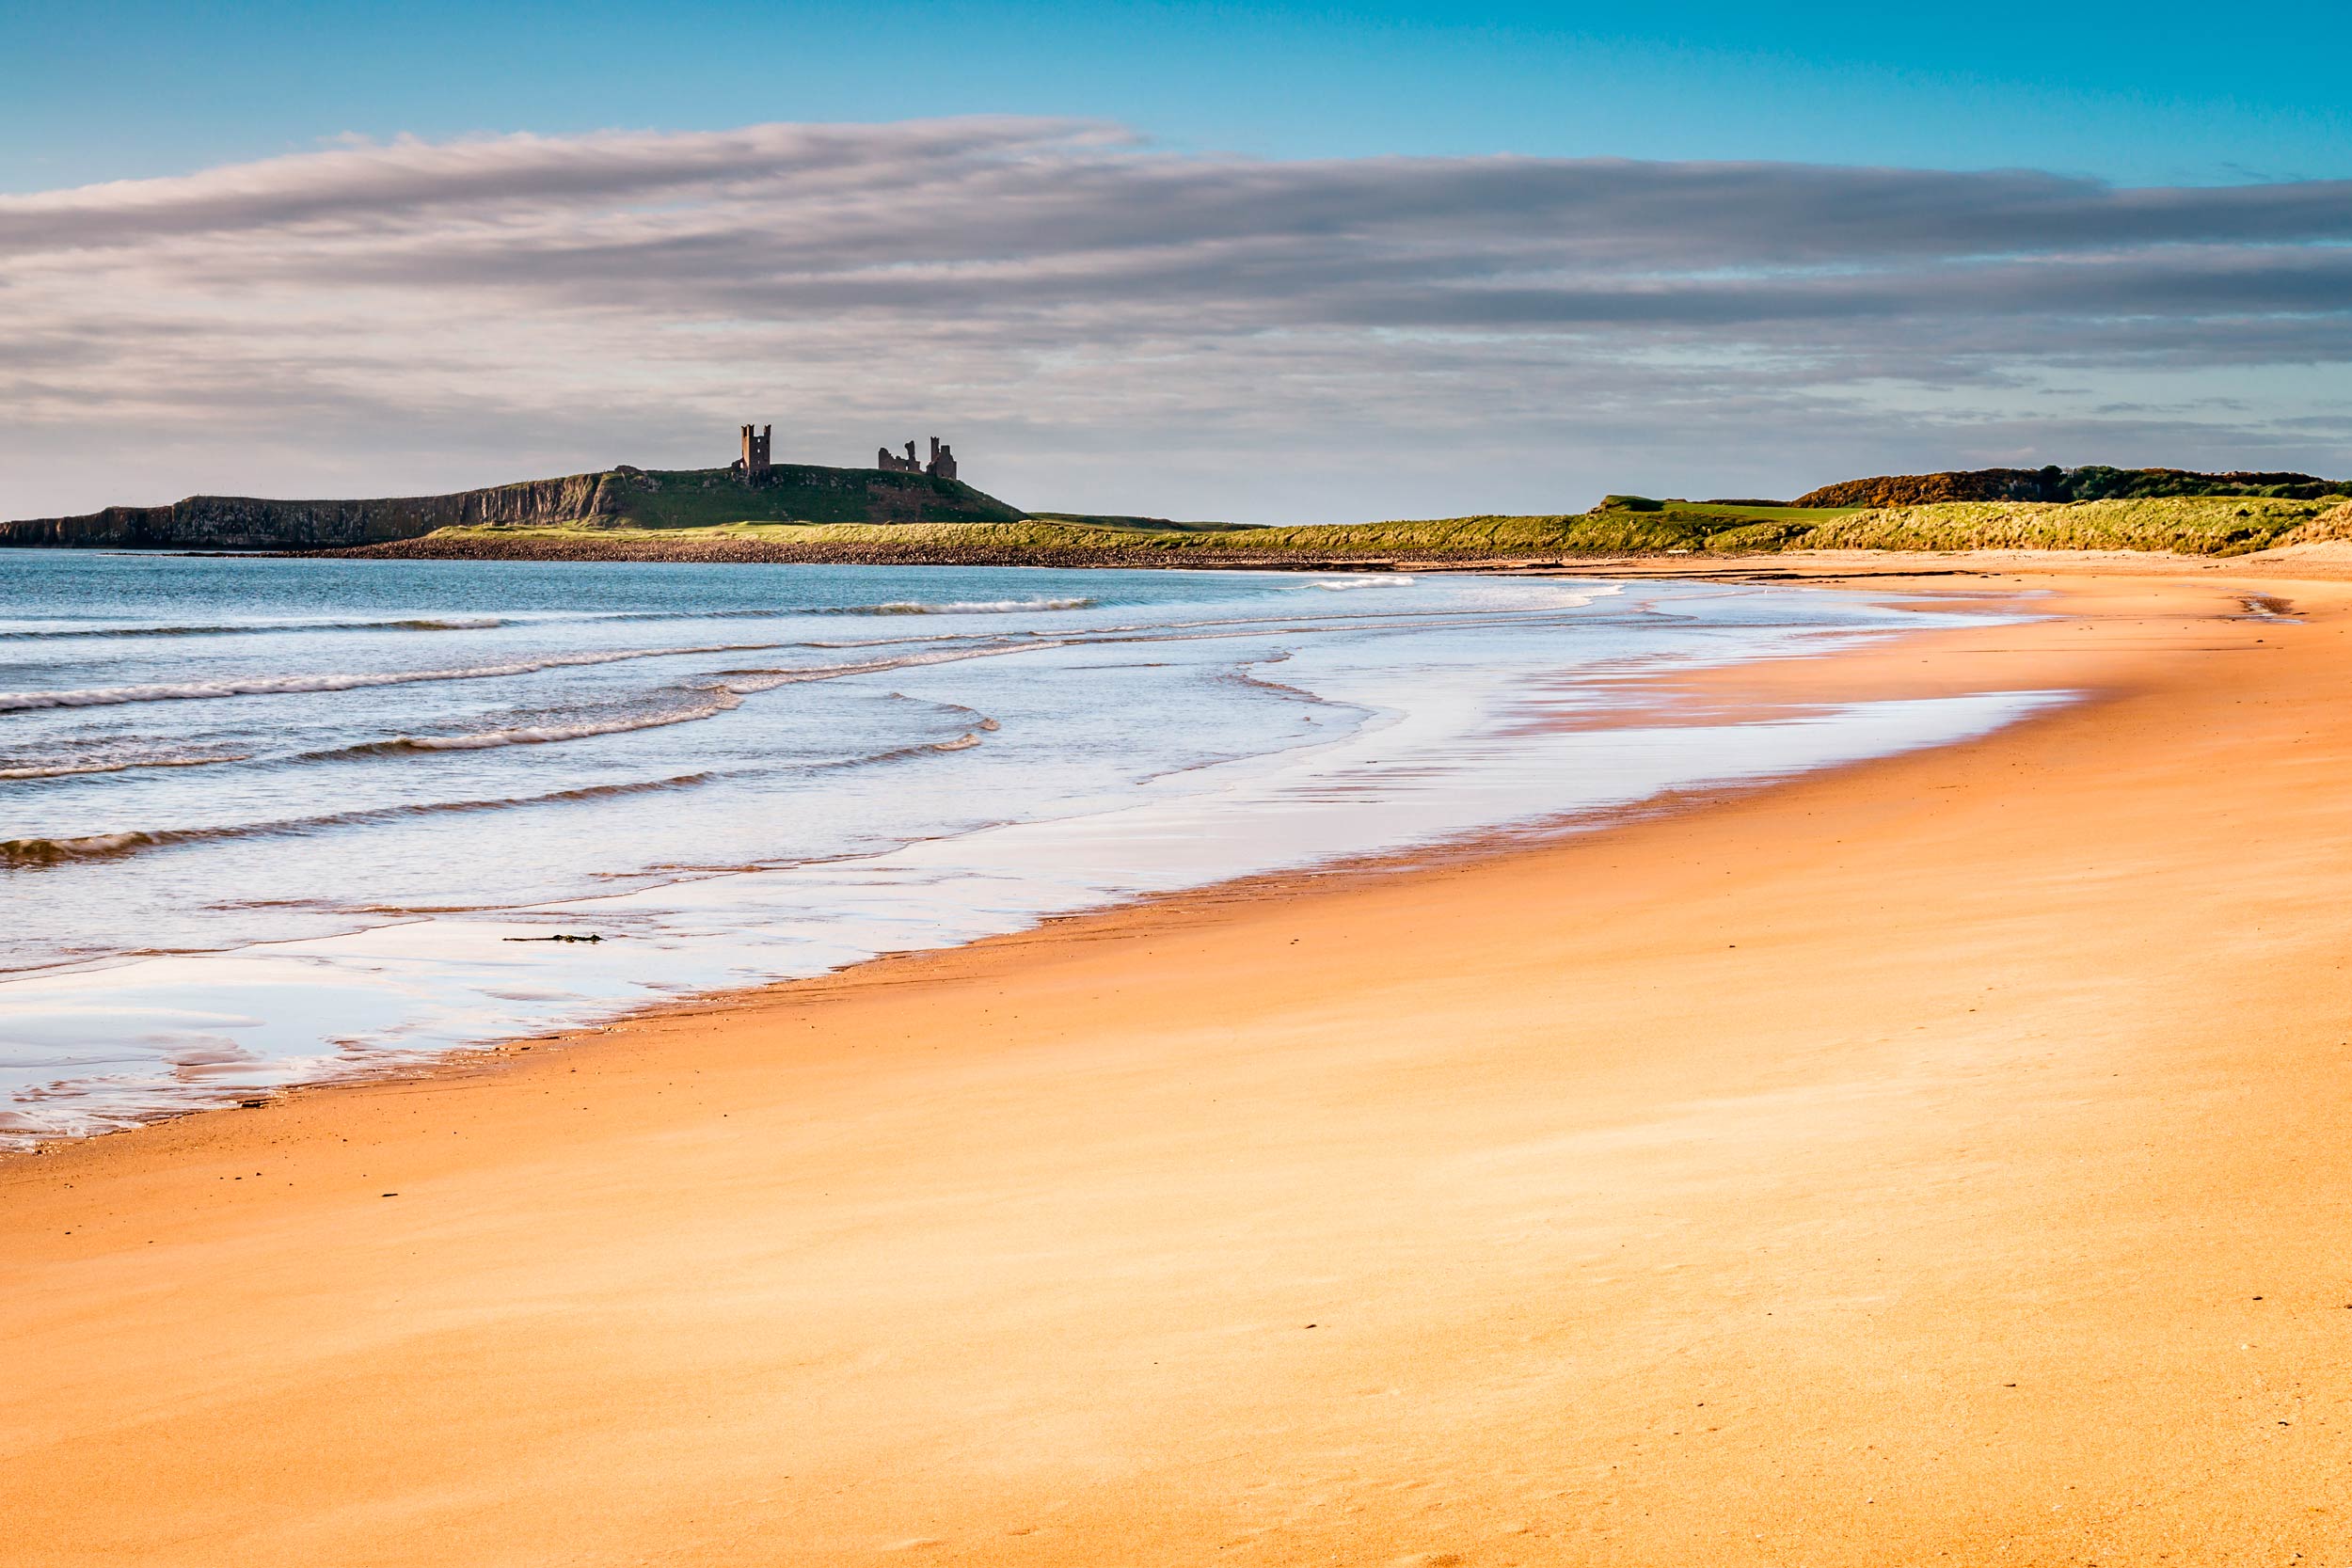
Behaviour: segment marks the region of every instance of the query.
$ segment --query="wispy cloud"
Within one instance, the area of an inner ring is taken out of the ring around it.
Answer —
[[[210,487],[419,489],[610,461],[716,462],[738,418],[776,419],[793,453],[839,462],[931,427],[956,436],[977,480],[1025,502],[1284,517],[1578,503],[1601,483],[1779,490],[1871,467],[2000,458],[2297,462],[2352,469],[2352,413],[2327,376],[2352,358],[2352,182],[2134,189],[2046,174],[1489,157],[1273,161],[1156,152],[1112,125],[991,119],[349,146],[170,178],[0,198],[0,381],[9,514]]]

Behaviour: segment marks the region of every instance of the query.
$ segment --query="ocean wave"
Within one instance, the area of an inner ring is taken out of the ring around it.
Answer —
[[[1314,590],[1336,592],[1409,585],[1415,581],[1413,576],[1398,574],[1385,574],[1378,577],[1351,578],[1339,579],[1321,579],[1279,588],[1277,592],[1301,592]]]
[[[58,838],[27,838],[0,841],[0,869],[43,869],[85,862],[111,860],[150,849],[200,843],[265,837],[297,836],[327,829],[375,824],[439,815],[485,812],[546,804],[585,801],[691,787],[719,776],[708,770],[664,779],[577,787],[534,795],[456,801],[425,802],[215,827],[132,831]]]
[[[519,726],[450,736],[405,736],[348,749],[350,753],[384,754],[401,752],[440,752],[487,750],[517,745],[547,744],[664,727],[708,719],[739,707],[743,700],[737,692],[722,688],[708,690],[706,701],[691,706],[644,714],[572,723]]]
[[[389,618],[316,618],[282,621],[114,624],[0,624],[0,642],[57,640],[226,637],[285,633],[490,630],[513,626],[615,625],[784,619],[805,615],[990,614],[1067,610],[1090,607],[1097,601],[1083,597],[1041,597],[986,601],[925,602],[913,600],[853,606],[745,607],[686,610],[630,610],[523,614],[423,614]]]
[[[395,630],[439,631],[493,629],[508,624],[500,616],[413,616],[388,620],[319,620],[253,623],[75,626],[44,626],[18,629],[0,628],[0,641],[99,638],[183,637],[247,635],[290,632]]]
[[[900,669],[955,662],[974,658],[1072,645],[1067,641],[1038,639],[1019,642],[941,650],[850,663],[785,669],[723,671],[717,673],[730,691],[745,695],[790,685]]]
[[[1233,636],[1264,631],[1345,631],[1370,626],[1439,625],[1530,619],[1589,605],[1593,597],[1622,592],[1620,586],[1581,589],[1539,606],[1522,608],[1342,610],[1318,611],[1303,609],[1248,615],[1143,621],[1074,628],[1056,634],[1055,645],[1122,640],[1210,628],[1230,628]],[[842,650],[981,641],[990,638],[1046,638],[1046,633],[1009,628],[993,632],[947,632],[859,639],[810,640],[798,645],[818,650]],[[1304,583],[1279,588],[1279,593],[1309,592],[1317,584]],[[1368,580],[1359,586],[1383,587],[1382,581]]]
[[[988,614],[1070,610],[1093,607],[1097,601],[1088,597],[1059,597],[978,601],[948,601],[945,602],[896,601],[871,605],[841,607],[820,610],[816,613],[879,615]]]
[[[941,753],[965,751],[982,743],[982,735],[969,731],[941,741],[917,741],[864,753],[786,765],[779,771],[824,776],[926,758]],[[996,721],[986,718],[975,727],[978,731],[994,731],[1002,728]]]
[[[896,647],[932,643],[966,643],[985,641],[993,638],[1034,638],[1043,634],[1021,630],[984,632],[965,631],[855,639],[810,640],[798,645],[812,649],[829,651],[850,650],[880,647]]]
[[[648,658],[773,650],[794,644],[770,641],[587,652],[456,668],[309,675],[231,677],[219,680],[56,690],[0,692],[0,712],[113,705],[162,701],[219,699],[237,696],[321,693],[404,685],[516,676],[551,669],[588,666]]]
[[[249,760],[249,754],[239,753],[199,757],[137,758],[121,760],[100,760],[0,767],[0,781],[20,781],[99,774],[147,768],[192,768]]]

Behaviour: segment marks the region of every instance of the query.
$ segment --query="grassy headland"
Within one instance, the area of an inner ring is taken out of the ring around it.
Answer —
[[[629,478],[602,526],[640,530],[699,529],[747,522],[785,522],[828,524],[877,523],[894,527],[917,522],[1011,522],[1023,518],[1022,511],[961,482],[929,475],[800,465],[775,465],[763,483],[749,487],[728,470],[617,470]]]
[[[436,533],[558,527],[570,530],[687,531],[738,522],[997,522],[1022,519],[1021,510],[961,483],[926,474],[779,464],[760,484],[748,485],[728,469],[645,470],[630,467],[436,496],[315,500],[197,495],[166,506],[107,508],[90,515],[0,521],[0,546],[314,551],[405,543]]]

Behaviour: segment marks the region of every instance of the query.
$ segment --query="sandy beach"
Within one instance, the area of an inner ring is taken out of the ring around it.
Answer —
[[[2014,561],[1884,585],[2033,604],[2051,618],[1648,684],[1658,705],[1685,716],[1958,690],[2080,689],[2089,699],[1987,737],[1422,866],[1232,888],[693,1006],[407,1080],[308,1092],[0,1162],[0,1558],[23,1566],[1002,1563],[2319,1563],[2352,1556],[2352,587],[2315,565]]]

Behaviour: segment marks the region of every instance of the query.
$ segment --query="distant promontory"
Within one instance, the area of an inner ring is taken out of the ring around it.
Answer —
[[[749,482],[738,467],[661,471],[622,466],[610,470],[427,497],[314,500],[199,496],[155,507],[111,507],[84,515],[0,522],[0,546],[60,547],[149,547],[243,551],[316,550],[379,545],[415,539],[447,529],[546,528],[669,530],[743,522],[894,523],[1018,521],[1025,514],[953,478],[930,473],[778,464]]]

